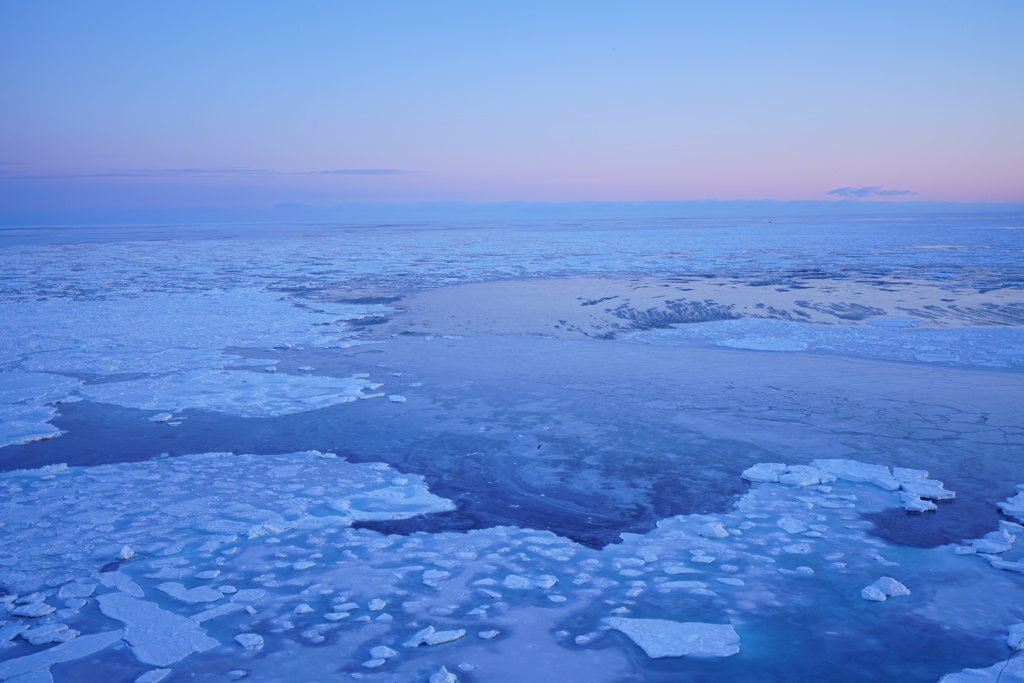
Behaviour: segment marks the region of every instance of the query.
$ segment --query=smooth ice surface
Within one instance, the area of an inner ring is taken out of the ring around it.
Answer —
[[[136,599],[122,593],[108,593],[97,598],[100,610],[106,616],[124,623],[124,640],[131,646],[133,655],[143,664],[164,667],[179,661],[192,654],[218,647],[220,643],[207,635],[193,620],[162,609],[154,603]]]
[[[146,410],[171,410],[194,409],[228,413],[242,417],[270,417],[312,410],[353,401],[369,395],[362,393],[372,385],[366,379],[285,375],[241,370],[198,370],[164,376],[130,381],[88,385],[81,388],[80,393],[90,400]]]
[[[650,658],[691,656],[704,657],[726,657],[740,652],[740,637],[730,624],[712,624],[693,622],[679,622],[657,619],[635,619],[614,617],[603,620],[610,626],[625,634],[645,651]]]

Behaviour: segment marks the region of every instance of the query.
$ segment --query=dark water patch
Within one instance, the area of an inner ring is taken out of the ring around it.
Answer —
[[[368,316],[368,317],[356,319],[348,321],[348,325],[355,329],[359,329],[384,324],[390,322],[391,318],[384,316]]]
[[[332,299],[335,303],[341,303],[359,305],[388,305],[402,300],[402,296],[369,296],[367,297],[345,298]]]
[[[400,471],[422,475],[432,493],[456,502],[457,512],[426,516],[391,525],[366,525],[390,533],[459,531],[505,525],[546,530],[596,549],[619,541],[622,532],[644,533],[654,528],[659,519],[681,514],[724,512],[743,488],[740,478],[718,470],[692,471],[707,446],[722,454],[750,448],[724,441],[709,446],[705,439],[688,445],[686,434],[642,422],[603,436],[601,444],[587,437],[524,443],[517,436],[443,432],[425,435],[424,424],[436,424],[436,419],[405,422],[395,419],[401,409],[380,399],[336,406],[304,413],[259,419],[188,410],[176,414],[183,420],[179,427],[148,420],[155,412],[84,401],[63,406],[53,425],[67,432],[54,439],[0,449],[0,470],[31,469],[55,463],[82,466],[141,461],[204,452],[274,454],[312,450],[336,453],[353,462],[385,462]],[[464,406],[453,419],[474,419],[471,406]],[[746,455],[751,462],[766,456],[756,452]]]
[[[874,317],[885,315],[885,311],[876,307],[864,306],[865,305],[846,303],[834,303],[828,304],[814,303],[804,300],[799,300],[795,302],[797,306],[810,310],[822,313],[829,314],[841,319],[853,321],[859,321]]]
[[[909,512],[899,508],[886,510],[882,512],[864,515],[865,519],[873,523],[874,527],[868,530],[869,534],[893,544],[918,548],[932,548],[965,540],[979,538],[997,529],[999,520],[1004,518],[991,503],[964,499],[950,501],[938,501],[938,511],[923,513]]]

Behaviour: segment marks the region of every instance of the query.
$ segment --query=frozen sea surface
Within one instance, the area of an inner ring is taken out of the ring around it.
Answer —
[[[950,216],[891,221],[606,222],[574,225],[206,227],[175,233],[166,229],[23,230],[0,233],[0,486],[0,680],[295,680],[298,661],[302,680],[650,681],[996,681],[1024,680],[1024,660],[1010,657],[1024,627],[1021,521],[1024,373],[1024,232],[1020,217],[970,218]]]

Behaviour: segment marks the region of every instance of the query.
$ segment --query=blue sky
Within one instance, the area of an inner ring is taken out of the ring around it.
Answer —
[[[853,3],[725,0],[718,2],[316,2],[65,2],[9,0],[0,4],[0,52],[3,105],[0,109],[0,210],[227,207],[262,207],[284,202],[545,201],[736,199],[832,199],[1024,202],[1024,40],[1024,1],[1001,0]]]

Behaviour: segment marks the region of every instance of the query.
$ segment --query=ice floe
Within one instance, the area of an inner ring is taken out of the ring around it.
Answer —
[[[610,626],[626,635],[644,650],[647,655],[652,658],[689,656],[706,657],[726,657],[740,652],[740,637],[730,624],[713,624],[693,622],[678,622],[660,619],[636,619],[613,617],[603,620]]]

